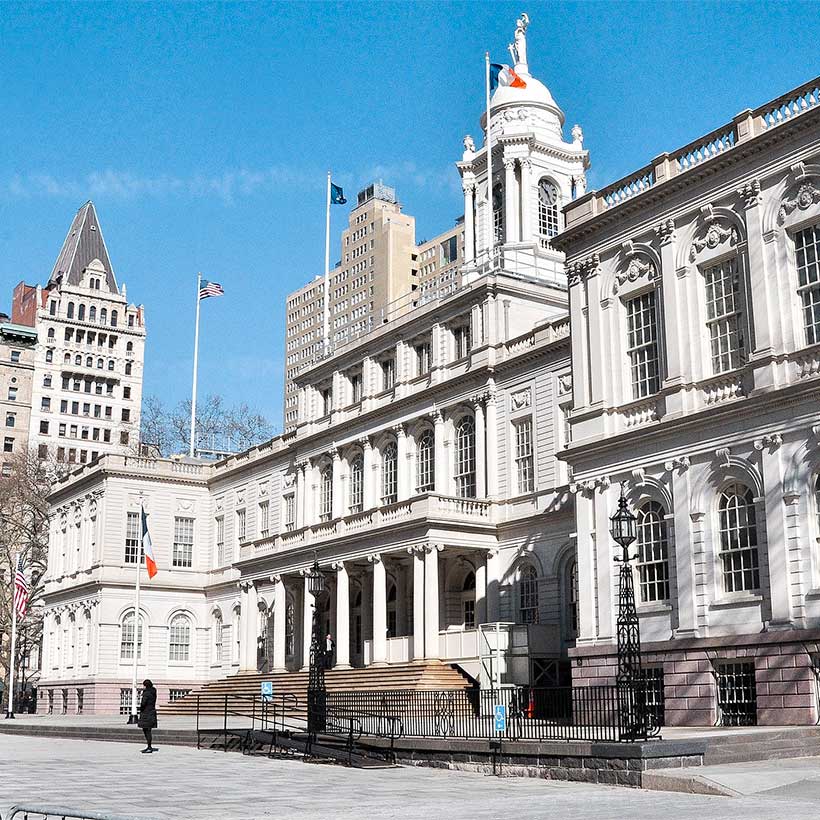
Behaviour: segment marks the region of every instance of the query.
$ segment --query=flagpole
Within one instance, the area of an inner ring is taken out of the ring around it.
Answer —
[[[196,414],[197,390],[198,352],[200,313],[200,294],[202,275],[198,272],[197,277],[196,308],[195,336],[192,389],[191,422],[189,454],[193,459],[195,452]]]
[[[486,131],[487,165],[487,208],[489,232],[488,247],[488,259],[491,264],[494,245],[494,217],[492,203],[492,150],[490,120],[491,114],[490,69],[490,58],[488,50],[485,55],[486,80],[485,84],[486,96]]]
[[[128,724],[136,724],[138,720],[137,689],[138,660],[140,641],[140,589],[142,554],[143,550],[142,543],[142,538],[140,538],[137,556],[136,571],[134,622],[134,638],[132,680],[131,707]],[[142,521],[142,501],[141,503],[140,521]],[[140,523],[140,531],[142,526]]]
[[[18,553],[12,574],[12,587],[11,591],[12,595],[11,599],[12,605],[12,624],[11,641],[9,665],[9,686],[7,706],[6,719],[15,719],[13,702],[15,681],[14,681],[17,634],[17,607],[15,601],[15,593],[17,574],[20,564],[20,556]]]
[[[324,298],[323,327],[324,354],[327,354],[329,350],[330,316],[329,307],[329,300],[330,284],[329,279],[330,263],[330,232],[331,176],[330,169],[327,173],[326,198],[326,222],[325,255]]]

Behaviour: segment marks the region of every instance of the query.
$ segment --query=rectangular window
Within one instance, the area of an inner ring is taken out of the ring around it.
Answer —
[[[741,366],[745,360],[744,349],[744,341],[741,334],[741,307],[740,280],[737,257],[732,257],[717,265],[704,269],[704,279],[706,291],[707,325],[710,337],[712,366],[715,374],[732,370]]]
[[[10,361],[13,363],[20,363],[20,355],[21,355],[19,350],[12,350],[10,353]]]
[[[326,416],[330,414],[333,408],[332,401],[332,388],[325,388],[320,390],[321,405],[322,411],[321,415]]]
[[[15,414],[9,412],[6,416],[6,427],[15,427]]]
[[[534,492],[534,475],[532,433],[532,418],[526,418],[514,422],[516,446],[516,469],[518,494]]]
[[[471,347],[471,335],[469,325],[462,325],[453,329],[454,343],[454,355],[455,359],[460,359],[465,357],[469,354]]]
[[[285,530],[293,530],[295,527],[295,496],[291,494],[284,497],[285,515]]]
[[[392,357],[381,361],[382,379],[382,390],[388,390],[393,388],[395,384],[395,361]]]
[[[627,347],[630,363],[633,398],[641,398],[658,392],[660,388],[660,379],[658,337],[656,306],[656,291],[650,291],[627,301],[626,305],[627,313],[627,328],[628,332]]]
[[[128,512],[126,523],[125,548],[124,560],[126,564],[136,564],[141,554],[141,536],[140,513],[136,512]]]
[[[723,663],[717,666],[716,673],[718,693],[718,723],[722,726],[749,726],[757,724],[757,699],[755,666],[754,662],[743,661]]]
[[[240,544],[246,540],[246,509],[242,509],[236,511],[237,540]]]
[[[9,386],[8,391],[8,401],[16,401],[18,393],[18,388],[15,386]]]
[[[361,373],[353,373],[350,377],[352,403],[355,404],[361,402],[363,393],[363,381]]]
[[[269,533],[269,501],[266,500],[259,503],[259,535],[262,537],[267,537]]]
[[[224,517],[220,516],[215,519],[216,529],[216,564],[219,568],[225,564],[224,522]]]
[[[172,566],[177,567],[188,568],[192,567],[192,559],[194,535],[194,519],[185,517],[175,517],[174,522],[174,539],[172,557]]]
[[[41,434],[49,434],[49,422],[41,419],[40,423],[39,430]]]
[[[820,223],[796,233],[794,239],[798,278],[798,290],[802,303],[807,345],[820,342]]]
[[[415,349],[416,361],[416,375],[419,376],[429,373],[431,366],[431,345],[427,342],[416,345]]]
[[[3,448],[4,452],[9,453],[13,452],[14,448],[14,437],[4,437],[4,444]]]

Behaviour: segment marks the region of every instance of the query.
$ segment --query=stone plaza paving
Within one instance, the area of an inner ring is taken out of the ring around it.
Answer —
[[[17,803],[47,803],[147,818],[281,818],[285,820],[382,819],[471,820],[478,818],[513,820],[604,818],[706,820],[743,817],[752,820],[816,818],[820,800],[820,760],[815,758],[746,765],[734,783],[748,782],[754,792],[737,797],[712,797],[519,778],[497,778],[471,773],[420,768],[401,768],[361,771],[341,767],[178,747],[164,747],[154,755],[141,755],[135,744],[0,735],[0,816],[5,818],[9,807]]]

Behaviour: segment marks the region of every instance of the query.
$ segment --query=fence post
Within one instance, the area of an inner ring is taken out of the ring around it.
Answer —
[[[224,696],[223,728],[224,740],[224,752],[227,752],[227,723],[228,701],[228,695],[227,692]]]
[[[200,695],[197,693],[196,700],[197,704],[196,717],[197,747],[197,749],[200,749]]]

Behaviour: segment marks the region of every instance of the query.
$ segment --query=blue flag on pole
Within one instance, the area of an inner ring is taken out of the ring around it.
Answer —
[[[331,182],[330,187],[330,203],[344,205],[347,201],[341,187],[336,185]]]

